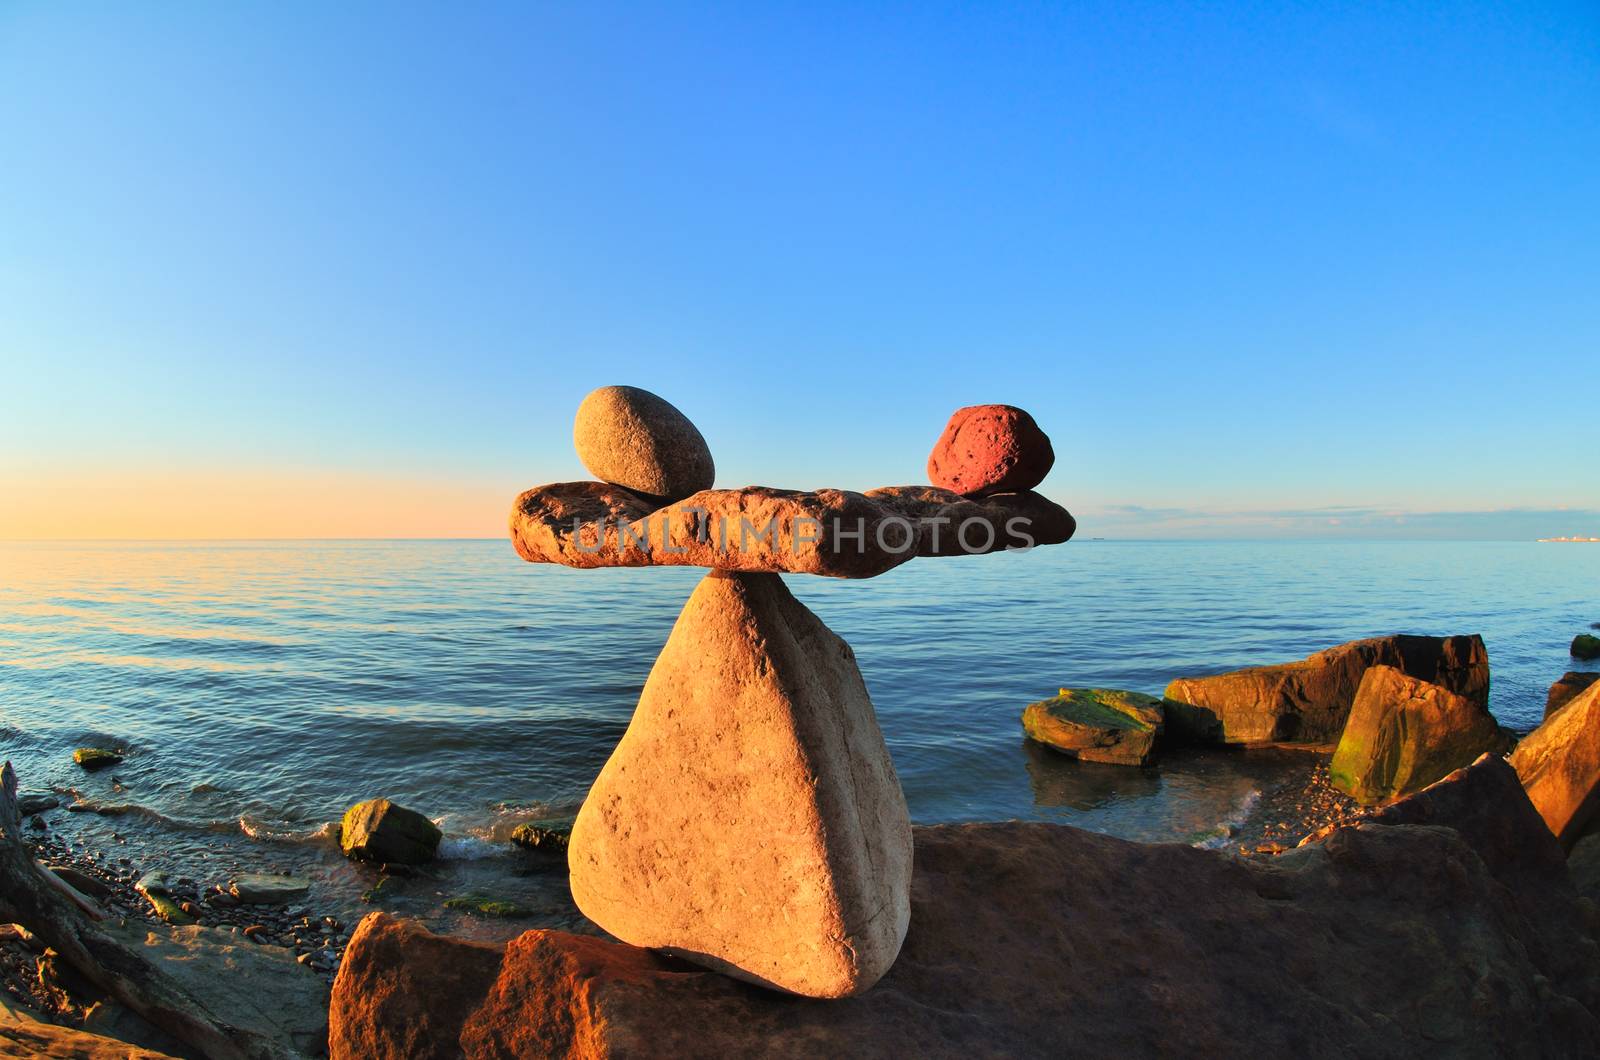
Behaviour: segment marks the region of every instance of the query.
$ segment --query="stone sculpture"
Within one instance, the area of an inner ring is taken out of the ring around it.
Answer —
[[[585,466],[613,481],[550,484],[522,493],[511,512],[511,537],[522,558],[574,567],[692,565],[712,568],[688,600],[649,677],[630,725],[590,792],[573,826],[567,854],[573,897],[586,916],[624,942],[656,948],[750,982],[811,997],[843,998],[869,989],[893,964],[909,926],[912,838],[904,797],[852,650],[787,591],[779,572],[870,578],[913,558],[985,553],[1067,541],[1076,527],[1066,510],[1031,490],[1054,460],[1048,439],[1025,412],[1002,405],[959,410],[956,418],[982,427],[985,445],[968,429],[956,454],[949,428],[934,453],[967,495],[932,486],[885,487],[865,494],[839,490],[711,489],[713,458],[697,428],[666,400],[634,387],[605,387],[584,399],[573,434]]]

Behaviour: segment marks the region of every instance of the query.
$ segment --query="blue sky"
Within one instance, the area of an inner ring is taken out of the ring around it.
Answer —
[[[570,446],[571,413],[593,386],[625,382],[661,392],[699,423],[718,459],[718,486],[868,487],[923,480],[926,453],[955,406],[1002,401],[1028,407],[1054,439],[1059,462],[1044,487],[1095,536],[1334,535],[1514,537],[1600,532],[1590,408],[1600,381],[1600,9],[1592,5],[399,5],[0,5],[0,484],[12,500],[10,536],[72,532],[108,497],[122,510],[93,533],[274,526],[273,511],[296,510],[290,533],[500,534],[508,501],[527,485],[586,476]]]

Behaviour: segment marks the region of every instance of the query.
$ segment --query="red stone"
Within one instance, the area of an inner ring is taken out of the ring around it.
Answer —
[[[1049,438],[1026,411],[1012,406],[994,404],[965,407],[954,412],[929,457],[927,470],[933,485],[967,496],[1034,489],[1044,479],[1054,463],[1054,453]]]

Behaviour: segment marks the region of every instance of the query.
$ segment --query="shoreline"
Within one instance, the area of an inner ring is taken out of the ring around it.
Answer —
[[[106,844],[90,830],[71,826],[69,795],[58,805],[31,816],[26,839],[40,863],[82,873],[91,897],[105,906],[111,917],[154,925],[167,923],[135,886],[155,862],[170,879],[171,897],[201,925],[261,944],[286,948],[326,986],[333,984],[356,923],[369,912],[382,911],[415,917],[454,936],[504,942],[533,926],[604,935],[570,904],[564,860],[504,843],[480,857],[442,859],[415,869],[383,868],[345,859],[329,836],[296,845],[300,862],[293,868],[316,879],[311,892],[280,904],[242,904],[226,893],[227,879],[202,858],[186,869],[176,869],[152,828],[138,832],[111,831]],[[1223,820],[1209,833],[1165,840],[1247,858],[1273,857],[1327,826],[1359,819],[1369,813],[1328,785],[1326,755],[1283,750],[1287,773],[1279,782],[1252,789],[1235,821]],[[81,1025],[89,1006],[72,1004],[64,992],[42,981],[37,952],[25,938],[13,935],[0,938],[0,978],[10,999],[66,1025]],[[231,846],[237,870],[221,873],[226,878],[246,873],[285,875],[282,844],[243,837]],[[464,896],[495,901],[510,893],[517,915],[493,916],[451,910],[446,903]],[[1231,754],[1262,754],[1253,750],[1220,755],[1218,768],[1227,769]],[[1054,823],[1075,827],[1070,816],[1055,816]],[[523,903],[531,888],[544,900]],[[1078,763],[1062,763],[1066,770],[1082,768]]]

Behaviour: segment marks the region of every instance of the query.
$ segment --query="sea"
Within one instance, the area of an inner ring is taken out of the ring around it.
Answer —
[[[535,926],[570,926],[576,918],[561,874],[506,843],[516,823],[573,814],[625,728],[653,661],[702,571],[690,568],[579,570],[523,563],[505,540],[346,541],[0,542],[0,757],[13,762],[24,791],[51,792],[81,812],[49,814],[53,833],[98,859],[207,880],[240,871],[290,871],[313,878],[312,906],[359,915],[374,872],[338,856],[332,825],[352,802],[382,795],[431,816],[445,832],[441,863],[388,900],[449,930],[500,938],[530,925],[488,924],[442,907],[452,894],[496,893],[527,906]],[[1076,762],[1025,740],[1018,720],[1023,707],[1067,685],[1159,692],[1172,678],[1295,659],[1353,638],[1389,633],[1482,634],[1492,663],[1491,708],[1503,726],[1525,733],[1539,722],[1548,686],[1566,670],[1597,667],[1568,658],[1570,639],[1600,620],[1600,547],[1526,542],[1079,541],[1022,553],[917,560],[865,582],[787,575],[791,590],[854,648],[916,823],[1043,819],[1144,841],[1224,845],[1271,791],[1305,775],[1305,756],[1263,752],[1178,751],[1151,770]],[[70,757],[86,744],[124,750],[120,766],[87,774]]]

